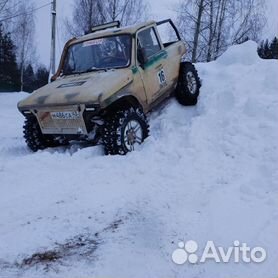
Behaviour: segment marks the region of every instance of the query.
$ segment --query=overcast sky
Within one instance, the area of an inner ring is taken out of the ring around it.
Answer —
[[[51,26],[50,5],[36,12],[36,38],[37,50],[39,58],[39,63],[42,63],[48,66],[50,58],[50,36],[51,38],[50,30]],[[75,0],[57,0],[57,17],[58,21],[57,26],[57,59],[59,60],[60,53],[62,49],[65,42],[63,31],[63,21],[65,17],[71,16],[72,10],[72,4]],[[179,1],[175,0],[148,0],[150,4],[152,9],[151,13],[154,20],[156,20],[175,17],[175,14],[173,11],[175,4]],[[278,0],[266,0],[268,6],[267,13],[269,18],[268,25],[266,28],[264,37],[270,37],[274,36],[274,34],[278,35]],[[40,6],[48,2],[45,0],[36,0],[35,2],[36,6]]]

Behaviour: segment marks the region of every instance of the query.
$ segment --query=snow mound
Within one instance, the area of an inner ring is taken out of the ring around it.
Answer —
[[[223,65],[230,65],[234,64],[249,65],[255,64],[260,58],[257,53],[257,43],[253,41],[248,41],[240,45],[231,46],[226,52],[217,59],[217,62]]]
[[[0,139],[0,277],[135,277],[208,277],[221,278],[225,276],[239,278],[276,277],[278,272],[278,186],[277,154],[278,144],[277,124],[278,120],[278,61],[263,61],[255,55],[255,43],[249,42],[242,45],[232,47],[215,62],[196,65],[203,84],[198,105],[194,107],[182,107],[172,98],[163,108],[153,113],[150,118],[151,135],[138,151],[122,156],[104,157],[101,146],[86,148],[77,145],[66,148],[50,149],[33,154],[28,150],[22,137],[23,118],[16,109],[17,101],[26,96],[22,94],[0,94],[0,125],[2,129]],[[208,240],[213,240],[215,244],[227,250],[237,240],[251,247],[260,246],[267,250],[267,260],[261,264],[227,263],[208,262],[192,265],[188,263],[178,266],[173,263],[171,257],[179,241],[195,240],[199,244],[198,256]],[[37,259],[32,254],[53,250],[63,257],[48,266],[42,263],[23,268],[17,268],[27,258]]]

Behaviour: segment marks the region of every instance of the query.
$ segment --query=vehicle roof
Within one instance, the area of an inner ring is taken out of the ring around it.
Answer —
[[[139,29],[152,25],[156,24],[156,22],[154,21],[150,21],[146,22],[129,26],[122,27],[118,28],[111,28],[94,32],[88,34],[75,39],[76,40],[73,40],[71,44],[76,44],[74,43],[82,42],[87,40],[94,39],[106,36],[122,34],[132,34],[136,33]]]

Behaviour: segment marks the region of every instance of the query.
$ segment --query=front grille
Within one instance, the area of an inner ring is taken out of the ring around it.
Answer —
[[[87,129],[83,117],[84,107],[80,107],[76,105],[77,106],[58,107],[47,109],[46,108],[36,111],[36,115],[42,131],[42,133],[47,134],[87,134]],[[53,119],[51,115],[52,112],[75,112],[78,111],[80,116],[76,119]]]

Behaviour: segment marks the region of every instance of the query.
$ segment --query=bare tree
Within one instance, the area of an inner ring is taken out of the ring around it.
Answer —
[[[182,1],[178,7],[178,25],[183,37],[187,43],[189,51],[188,58],[194,62],[199,61],[210,61],[215,59],[224,52],[229,45],[241,43],[247,39],[258,41],[261,32],[265,24],[265,18],[263,12],[264,0],[237,0],[233,1],[225,0],[190,0],[187,2]]]
[[[142,20],[145,20],[148,16],[148,6],[146,2],[141,0],[107,0],[105,6],[104,4],[104,8],[106,11],[105,21],[112,21],[119,20],[123,26],[136,23]]]
[[[20,5],[22,1],[12,0],[0,0],[0,23],[4,25],[7,30],[11,29],[9,27],[13,21],[14,17],[16,17],[18,12],[21,13],[21,12],[18,8]]]
[[[0,12],[4,12],[2,11],[4,10],[6,5],[7,5],[8,1],[9,0],[0,0]]]
[[[19,66],[21,78],[21,90],[23,90],[24,82],[24,69],[27,65],[33,61],[35,56],[34,39],[35,27],[34,14],[29,12],[34,9],[33,3],[27,1],[23,1],[18,7],[18,13],[20,16],[15,17],[13,21],[12,28],[13,29],[11,33],[16,46],[17,52],[17,61]]]
[[[201,30],[201,22],[203,14],[205,7],[205,0],[200,0],[196,2],[197,6],[197,19],[195,24],[195,28],[193,44],[192,57],[192,62],[196,62],[196,58],[198,45],[199,38]]]
[[[265,9],[265,4],[264,0],[246,0],[244,1],[240,1],[233,3],[234,7],[234,10],[238,11],[237,15],[232,17],[233,21],[232,20],[231,32],[232,36],[231,37],[231,43],[240,43],[247,38],[251,39],[258,42],[260,40],[262,31],[266,23],[266,19],[263,12]]]
[[[6,18],[10,15],[9,4],[10,4],[8,0],[0,0],[0,24],[4,26],[8,25],[7,24],[7,20]]]
[[[66,23],[66,30],[70,35],[71,36],[79,36],[83,34],[89,30],[92,26],[100,24],[104,22],[104,20],[103,15],[102,17],[103,12],[101,9],[102,5],[100,5],[100,1],[98,0],[78,0],[74,2],[72,20],[66,19],[65,25]]]
[[[177,17],[177,23],[180,30],[181,35],[184,41],[186,42],[188,50],[187,54],[187,58],[194,62],[200,59],[199,58],[202,47],[202,43],[203,27],[204,29],[203,23],[206,11],[207,4],[207,0],[191,0],[187,1],[181,1],[177,9],[178,16]]]
[[[73,11],[72,20],[66,19],[65,23],[67,32],[72,36],[78,36],[82,35],[90,30],[93,26],[104,23],[117,20],[121,21],[121,25],[126,25],[135,23],[145,19],[147,17],[148,5],[145,0],[108,0],[104,1],[98,0],[77,0],[74,4]]]

